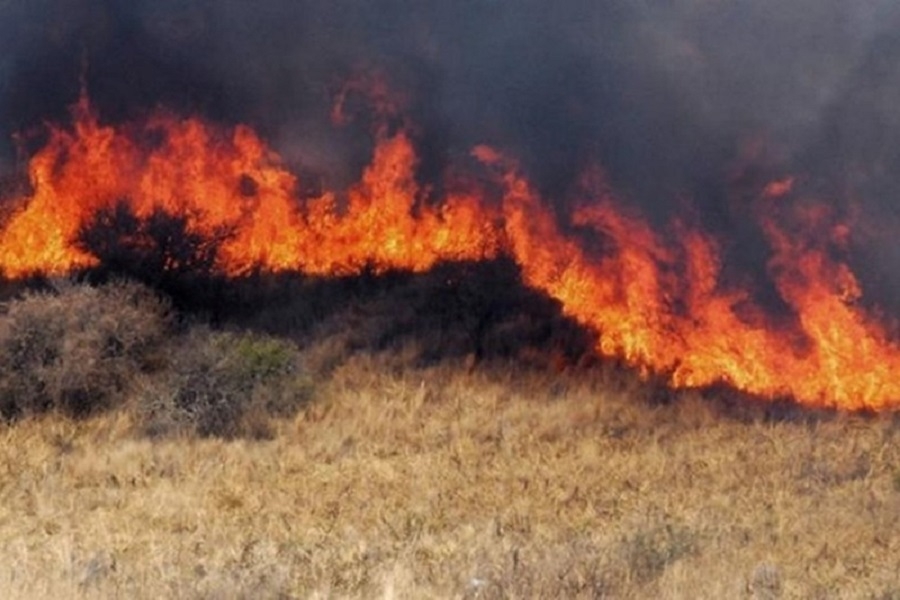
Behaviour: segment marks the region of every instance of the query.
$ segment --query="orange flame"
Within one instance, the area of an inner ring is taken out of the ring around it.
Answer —
[[[19,201],[25,208],[13,215],[0,234],[0,267],[7,277],[18,278],[36,273],[63,274],[94,263],[94,258],[79,251],[73,242],[82,226],[99,211],[125,199],[140,218],[159,208],[171,214],[189,215],[191,229],[204,234],[228,226],[233,232],[220,249],[222,271],[235,276],[257,267],[272,271],[297,270],[312,274],[355,274],[366,268],[425,271],[441,260],[479,260],[496,256],[499,249],[498,233],[486,208],[472,195],[453,195],[436,207],[421,205],[422,196],[413,176],[418,158],[406,133],[379,132],[375,153],[359,184],[349,191],[346,209],[341,211],[334,192],[301,204],[297,196],[297,179],[253,131],[242,125],[227,133],[195,118],[182,119],[159,114],[135,130],[101,125],[83,97],[76,107],[73,131],[52,127],[47,145],[30,160],[29,175],[35,193]]]
[[[344,194],[329,191],[316,198],[299,199],[297,178],[248,126],[225,130],[195,118],[183,119],[162,113],[140,124],[116,127],[99,123],[84,96],[75,107],[73,128],[51,127],[47,144],[31,158],[28,168],[33,193],[13,200],[19,208],[0,229],[0,268],[7,277],[17,278],[36,273],[64,274],[96,262],[73,242],[81,229],[99,211],[125,199],[139,217],[160,209],[187,217],[191,231],[207,235],[226,227],[232,232],[219,251],[220,270],[236,276],[255,268],[333,276],[394,269],[422,272],[442,261],[491,259],[505,253],[519,264],[525,282],[559,301],[565,313],[598,334],[597,352],[668,379],[672,387],[691,388],[723,383],[765,398],[791,396],[803,404],[851,409],[889,409],[900,405],[900,345],[857,305],[863,290],[849,267],[833,259],[828,249],[845,245],[850,230],[820,208],[791,212],[780,199],[792,192],[793,178],[770,183],[759,196],[771,216],[760,219],[773,253],[768,268],[779,295],[793,313],[791,325],[775,327],[749,295],[722,284],[720,251],[713,236],[678,222],[664,236],[624,209],[602,178],[595,173],[585,202],[562,224],[513,161],[485,145],[472,150],[502,188],[499,206],[473,187],[431,202],[414,178],[418,157],[408,132],[377,127],[375,151],[359,182]],[[814,236],[791,234],[784,223],[794,223]],[[598,253],[585,241],[601,239],[610,247]]]
[[[562,302],[564,312],[600,334],[598,350],[603,355],[621,358],[640,369],[666,375],[674,387],[701,387],[722,383],[767,399],[788,396],[808,405],[881,410],[900,406],[900,346],[852,303],[862,295],[859,284],[847,265],[831,261],[823,248],[794,240],[771,219],[764,220],[764,228],[775,255],[769,267],[782,298],[796,314],[796,333],[745,318],[741,306],[751,300],[742,292],[722,289],[718,281],[721,269],[716,242],[701,232],[680,227],[679,248],[668,247],[646,224],[625,216],[607,196],[577,212],[574,220],[612,239],[615,250],[599,259],[589,256],[577,242],[563,234],[529,183],[496,153],[476,150],[482,161],[497,166],[506,190],[503,208],[512,251],[521,266],[526,282]],[[834,227],[834,241],[846,238],[845,226]],[[678,263],[684,264],[682,277],[666,276],[677,271]],[[789,192],[780,184],[774,196]],[[669,299],[680,298],[682,306],[676,307]],[[805,222],[821,217],[806,215]]]

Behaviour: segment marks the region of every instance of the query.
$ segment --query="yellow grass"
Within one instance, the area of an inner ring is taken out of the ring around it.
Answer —
[[[600,371],[560,375],[509,366],[483,366],[468,374],[460,363],[424,370],[392,369],[390,361],[360,354],[337,369],[297,419],[276,423],[272,440],[147,439],[135,432],[127,409],[80,423],[52,415],[0,429],[0,593],[3,598],[427,598],[900,598],[900,452],[894,418],[849,416],[776,422],[728,417],[716,404],[688,394],[670,406],[651,406],[642,387],[621,376]]]

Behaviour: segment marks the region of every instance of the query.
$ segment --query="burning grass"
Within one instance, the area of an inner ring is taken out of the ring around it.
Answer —
[[[216,303],[230,278],[282,275],[333,278],[398,272],[428,273],[446,262],[512,261],[526,284],[560,306],[563,314],[594,334],[593,353],[662,378],[673,388],[696,389],[723,383],[747,393],[771,399],[787,396],[806,406],[851,410],[891,410],[900,400],[900,350],[893,322],[866,299],[852,260],[858,240],[853,220],[824,201],[799,177],[737,177],[728,192],[747,199],[754,229],[764,250],[746,274],[728,258],[743,252],[725,233],[710,231],[689,214],[655,226],[614,189],[601,166],[594,165],[560,198],[545,195],[515,158],[484,144],[473,148],[470,157],[447,167],[446,178],[425,182],[418,177],[422,162],[413,126],[394,104],[384,115],[376,92],[371,159],[356,182],[345,189],[323,189],[314,197],[301,197],[298,177],[250,126],[222,127],[199,117],[180,117],[161,111],[130,124],[103,123],[84,92],[72,112],[72,125],[48,125],[46,144],[27,161],[29,188],[4,201],[14,207],[0,227],[0,272],[14,280],[40,273],[67,275],[86,269],[117,273],[121,268],[172,294],[177,305],[189,308]]]
[[[894,597],[900,590],[895,564],[900,501],[896,418],[782,409],[722,392],[663,392],[611,364],[587,365],[554,357],[554,346],[578,347],[565,320],[554,321],[552,306],[501,285],[499,291],[438,309],[434,290],[464,286],[450,267],[439,276],[336,282],[317,288],[310,282],[292,281],[293,289],[319,289],[303,297],[306,318],[286,322],[293,293],[255,312],[240,304],[229,326],[217,330],[165,312],[145,289],[127,283],[91,288],[72,286],[8,303],[4,320],[49,304],[68,327],[101,297],[103,310],[83,315],[129,325],[129,339],[150,339],[140,361],[128,362],[117,398],[75,419],[58,410],[26,410],[0,430],[0,585],[7,598],[91,597],[192,598],[311,597],[446,597],[723,598]],[[516,345],[532,348],[530,364],[508,351]],[[471,319],[471,308],[502,307],[482,319]],[[205,431],[201,411],[226,418]],[[273,337],[278,322],[291,336]],[[96,344],[69,344],[65,348],[94,349]]]

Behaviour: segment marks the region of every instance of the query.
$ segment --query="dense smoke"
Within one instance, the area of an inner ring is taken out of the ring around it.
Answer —
[[[588,164],[602,163],[619,192],[659,222],[689,197],[707,226],[732,233],[738,258],[749,264],[765,262],[755,230],[749,227],[733,182],[751,185],[764,178],[799,172],[812,191],[844,210],[847,200],[861,201],[859,220],[869,239],[886,240],[857,250],[870,266],[860,277],[881,289],[882,302],[900,296],[900,282],[892,265],[900,264],[900,250],[891,241],[900,224],[895,198],[900,161],[900,9],[891,0],[676,0],[669,2],[565,0],[455,0],[451,2],[402,0],[265,0],[257,3],[232,0],[0,0],[0,155],[8,163],[16,157],[10,135],[65,116],[83,77],[100,114],[109,121],[127,118],[160,105],[226,122],[244,121],[259,129],[288,160],[339,185],[355,178],[369,151],[359,126],[336,130],[328,120],[328,108],[339,85],[359,70],[380,69],[408,98],[423,154],[422,177],[429,180],[476,143],[491,143],[517,156],[541,190],[562,202]]]

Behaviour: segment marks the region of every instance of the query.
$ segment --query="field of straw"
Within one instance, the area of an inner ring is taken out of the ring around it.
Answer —
[[[0,595],[4,598],[755,598],[900,598],[900,422],[891,415],[850,415],[762,403],[723,391],[671,393],[614,365],[559,360],[551,348],[571,333],[525,331],[515,315],[473,325],[445,306],[433,317],[434,297],[402,282],[359,300],[354,289],[329,290],[328,297],[350,297],[343,308],[311,303],[303,309],[317,318],[291,322],[287,303],[213,328],[179,317],[141,288],[125,283],[96,288],[70,284],[5,303],[0,327],[0,410]],[[469,353],[454,330],[477,329],[482,346]],[[508,339],[532,350],[514,355],[502,349]]]

